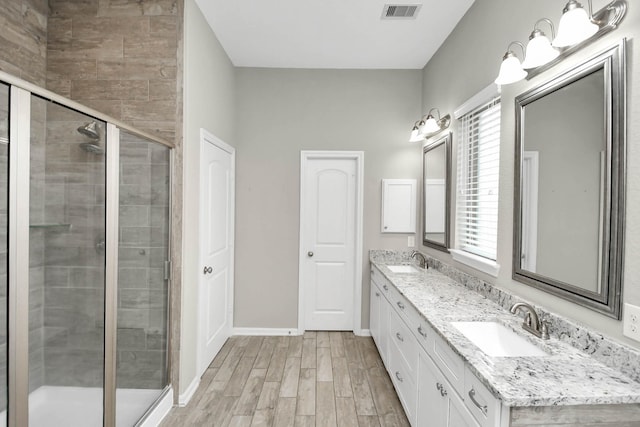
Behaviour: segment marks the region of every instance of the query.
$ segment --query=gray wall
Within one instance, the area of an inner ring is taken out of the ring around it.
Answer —
[[[552,0],[532,2],[505,0],[477,0],[450,36],[425,68],[423,74],[423,112],[436,105],[443,113],[451,112],[476,93],[493,82],[497,74],[502,56],[511,40],[526,41],[537,18],[547,17],[558,23],[564,3]],[[629,7],[626,18],[617,30],[574,55],[549,71],[532,79],[502,88],[502,108],[500,196],[498,239],[498,260],[500,271],[497,279],[482,274],[453,262],[450,256],[426,247],[421,248],[424,252],[464,269],[550,310],[565,315],[638,348],[640,344],[622,336],[622,323],[512,280],[511,258],[512,254],[514,147],[514,97],[533,86],[565,70],[624,37],[633,38],[640,27],[640,9]],[[634,238],[640,228],[640,147],[632,142],[640,139],[640,97],[635,93],[640,85],[640,47],[632,40],[628,45],[628,150],[627,205],[624,301],[640,305],[640,263],[634,262],[640,252],[640,241]],[[593,6],[596,11],[608,3],[604,0],[595,0]],[[454,135],[454,158],[456,139]]]
[[[407,143],[412,123],[420,117],[421,75],[420,70],[384,71],[276,69],[239,68],[237,72],[237,98],[236,121],[237,143],[235,323],[235,327],[296,328],[298,317],[298,267],[300,150],[343,150],[364,151],[364,242],[362,311],[363,327],[368,327],[369,309],[369,274],[368,249],[373,248],[407,248],[407,235],[381,235],[380,230],[381,178],[421,178],[421,145]]]
[[[234,123],[235,81],[234,68],[203,16],[194,0],[186,0],[185,5],[184,38],[184,197],[183,283],[181,311],[180,362],[180,393],[183,393],[196,376],[197,341],[196,343],[198,297],[197,293],[199,262],[198,258],[199,232],[198,223],[199,201],[199,138],[200,128],[204,128],[228,144],[234,145]]]

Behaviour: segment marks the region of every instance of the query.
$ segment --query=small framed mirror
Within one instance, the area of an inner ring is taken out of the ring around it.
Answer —
[[[620,314],[622,272],[625,187],[625,41],[619,43],[577,67],[521,95],[516,98],[516,125],[513,278],[517,280],[618,319]]]
[[[450,195],[451,153],[452,135],[450,131],[446,135],[425,146],[423,152],[423,244],[444,251],[448,251],[450,235],[449,231],[450,215]]]

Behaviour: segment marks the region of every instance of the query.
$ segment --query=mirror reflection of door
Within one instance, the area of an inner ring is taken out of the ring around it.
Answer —
[[[423,209],[424,229],[423,240],[424,244],[440,249],[447,250],[449,242],[448,227],[449,209],[448,205],[449,171],[449,160],[451,133],[448,133],[445,137],[424,148],[423,167]]]

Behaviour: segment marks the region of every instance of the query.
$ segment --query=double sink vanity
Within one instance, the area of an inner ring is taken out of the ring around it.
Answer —
[[[494,427],[521,426],[640,426],[640,382],[619,371],[622,358],[611,357],[611,363],[604,363],[571,344],[564,331],[562,339],[554,327],[555,321],[547,325],[548,314],[542,313],[539,321],[536,309],[483,282],[483,292],[478,292],[464,280],[460,283],[449,276],[451,269],[441,272],[432,266],[440,264],[431,258],[426,264],[432,267],[424,269],[413,263],[408,252],[371,251],[371,333],[412,426]],[[633,349],[625,348],[631,354],[625,361],[638,361],[640,357]]]

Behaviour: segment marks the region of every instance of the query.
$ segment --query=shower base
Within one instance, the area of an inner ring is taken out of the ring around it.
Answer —
[[[29,394],[30,414],[29,427],[49,427],[54,426],[77,427],[98,427],[103,425],[103,390],[98,388],[43,386]],[[118,389],[116,393],[117,411],[117,427],[132,427],[161,394],[163,390],[135,389]],[[0,427],[6,427],[6,412],[0,413]]]

